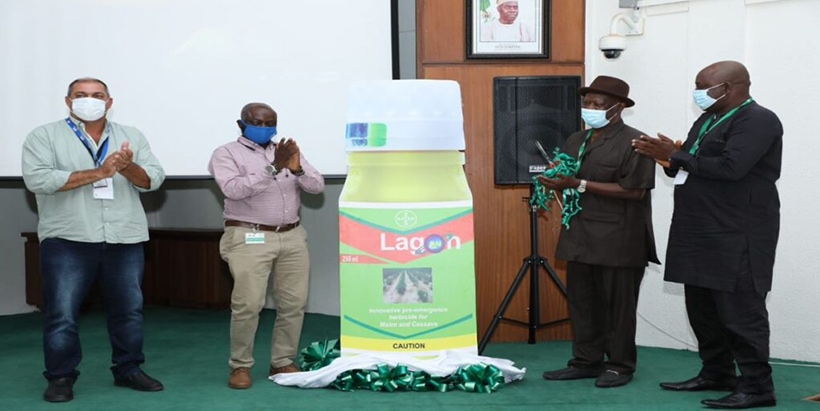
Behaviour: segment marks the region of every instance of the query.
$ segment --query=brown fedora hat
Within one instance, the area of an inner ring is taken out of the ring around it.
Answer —
[[[629,85],[622,80],[614,77],[606,76],[601,75],[595,78],[588,87],[581,87],[578,93],[582,96],[590,92],[602,94],[614,97],[623,101],[626,107],[634,106],[634,101],[628,98],[629,90]]]

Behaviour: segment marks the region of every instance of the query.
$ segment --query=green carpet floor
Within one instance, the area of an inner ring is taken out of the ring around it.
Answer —
[[[279,386],[266,380],[270,338],[274,312],[267,310],[263,312],[256,348],[257,367],[253,369],[254,386],[250,390],[236,391],[226,387],[229,312],[150,307],[146,311],[145,371],[165,384],[165,392],[144,393],[113,386],[109,370],[110,354],[104,315],[98,311],[84,314],[81,324],[84,359],[80,366],[81,375],[75,387],[75,401],[52,405],[41,400],[46,383],[41,374],[43,365],[41,335],[42,315],[38,313],[0,317],[0,410],[363,410],[600,410],[615,411],[638,410],[702,410],[699,401],[704,398],[719,398],[723,393],[677,393],[660,390],[657,382],[688,379],[699,370],[698,356],[692,352],[639,347],[639,365],[634,381],[625,387],[609,389],[594,388],[592,379],[549,383],[540,377],[544,370],[563,367],[570,353],[569,342],[511,343],[489,344],[484,355],[509,359],[528,370],[524,380],[508,385],[491,394],[452,392],[344,392],[331,389],[302,389]],[[820,392],[820,369],[813,364],[779,363],[773,366],[779,410],[820,410],[820,403],[804,400]],[[339,317],[312,314],[307,316],[302,337],[303,346],[313,341],[338,337]]]

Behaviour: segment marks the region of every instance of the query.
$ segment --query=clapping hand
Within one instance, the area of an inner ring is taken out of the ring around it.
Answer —
[[[121,159],[118,169],[118,171],[122,171],[124,169],[128,167],[132,164],[133,156],[133,152],[130,148],[129,142],[125,141],[121,146],[119,151]]]
[[[118,172],[121,168],[121,164],[123,161],[121,152],[117,151],[105,157],[104,163],[99,167],[105,179],[111,177]]]
[[[124,142],[119,150],[106,156],[100,168],[104,177],[107,178],[111,177],[115,174],[124,170],[132,164],[133,156],[133,151],[130,149],[129,142]]]
[[[667,161],[671,158],[672,154],[680,148],[680,143],[676,143],[668,137],[658,132],[658,138],[654,138],[644,135],[642,135],[637,139],[632,140],[632,145],[637,153],[650,157],[656,160]]]
[[[283,138],[275,145],[274,163],[279,169],[283,168],[287,168],[292,171],[301,170],[300,159],[300,150],[295,140]]]

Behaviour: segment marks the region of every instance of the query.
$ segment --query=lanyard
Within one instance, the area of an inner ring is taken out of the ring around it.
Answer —
[[[93,150],[93,146],[83,134],[76,125],[70,118],[66,118],[65,120],[68,125],[83,144],[91,156],[94,162],[97,167],[101,167],[103,160],[107,154],[109,138],[106,138],[95,155]]]
[[[583,160],[586,153],[586,148],[588,141],[589,143],[590,138],[593,133],[594,129],[589,129],[579,149],[578,156],[578,168],[580,171],[581,164]]]
[[[703,137],[720,124],[735,114],[743,107],[753,102],[753,98],[748,98],[745,102],[731,110],[717,121],[712,124],[714,117],[710,117],[703,125],[700,130],[697,139],[689,151],[690,155],[695,155],[698,150]]]

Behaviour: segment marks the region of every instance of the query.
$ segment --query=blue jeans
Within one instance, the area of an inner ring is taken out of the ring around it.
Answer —
[[[115,378],[123,378],[138,371],[144,361],[143,346],[143,298],[141,288],[145,261],[142,243],[132,244],[85,243],[55,238],[49,238],[40,243],[40,260],[45,313],[43,337],[43,342],[46,370],[43,375],[49,380],[65,377],[76,378],[79,374],[77,368],[82,358],[78,326],[80,306],[96,279],[103,293],[109,337],[112,348],[112,371]]]

